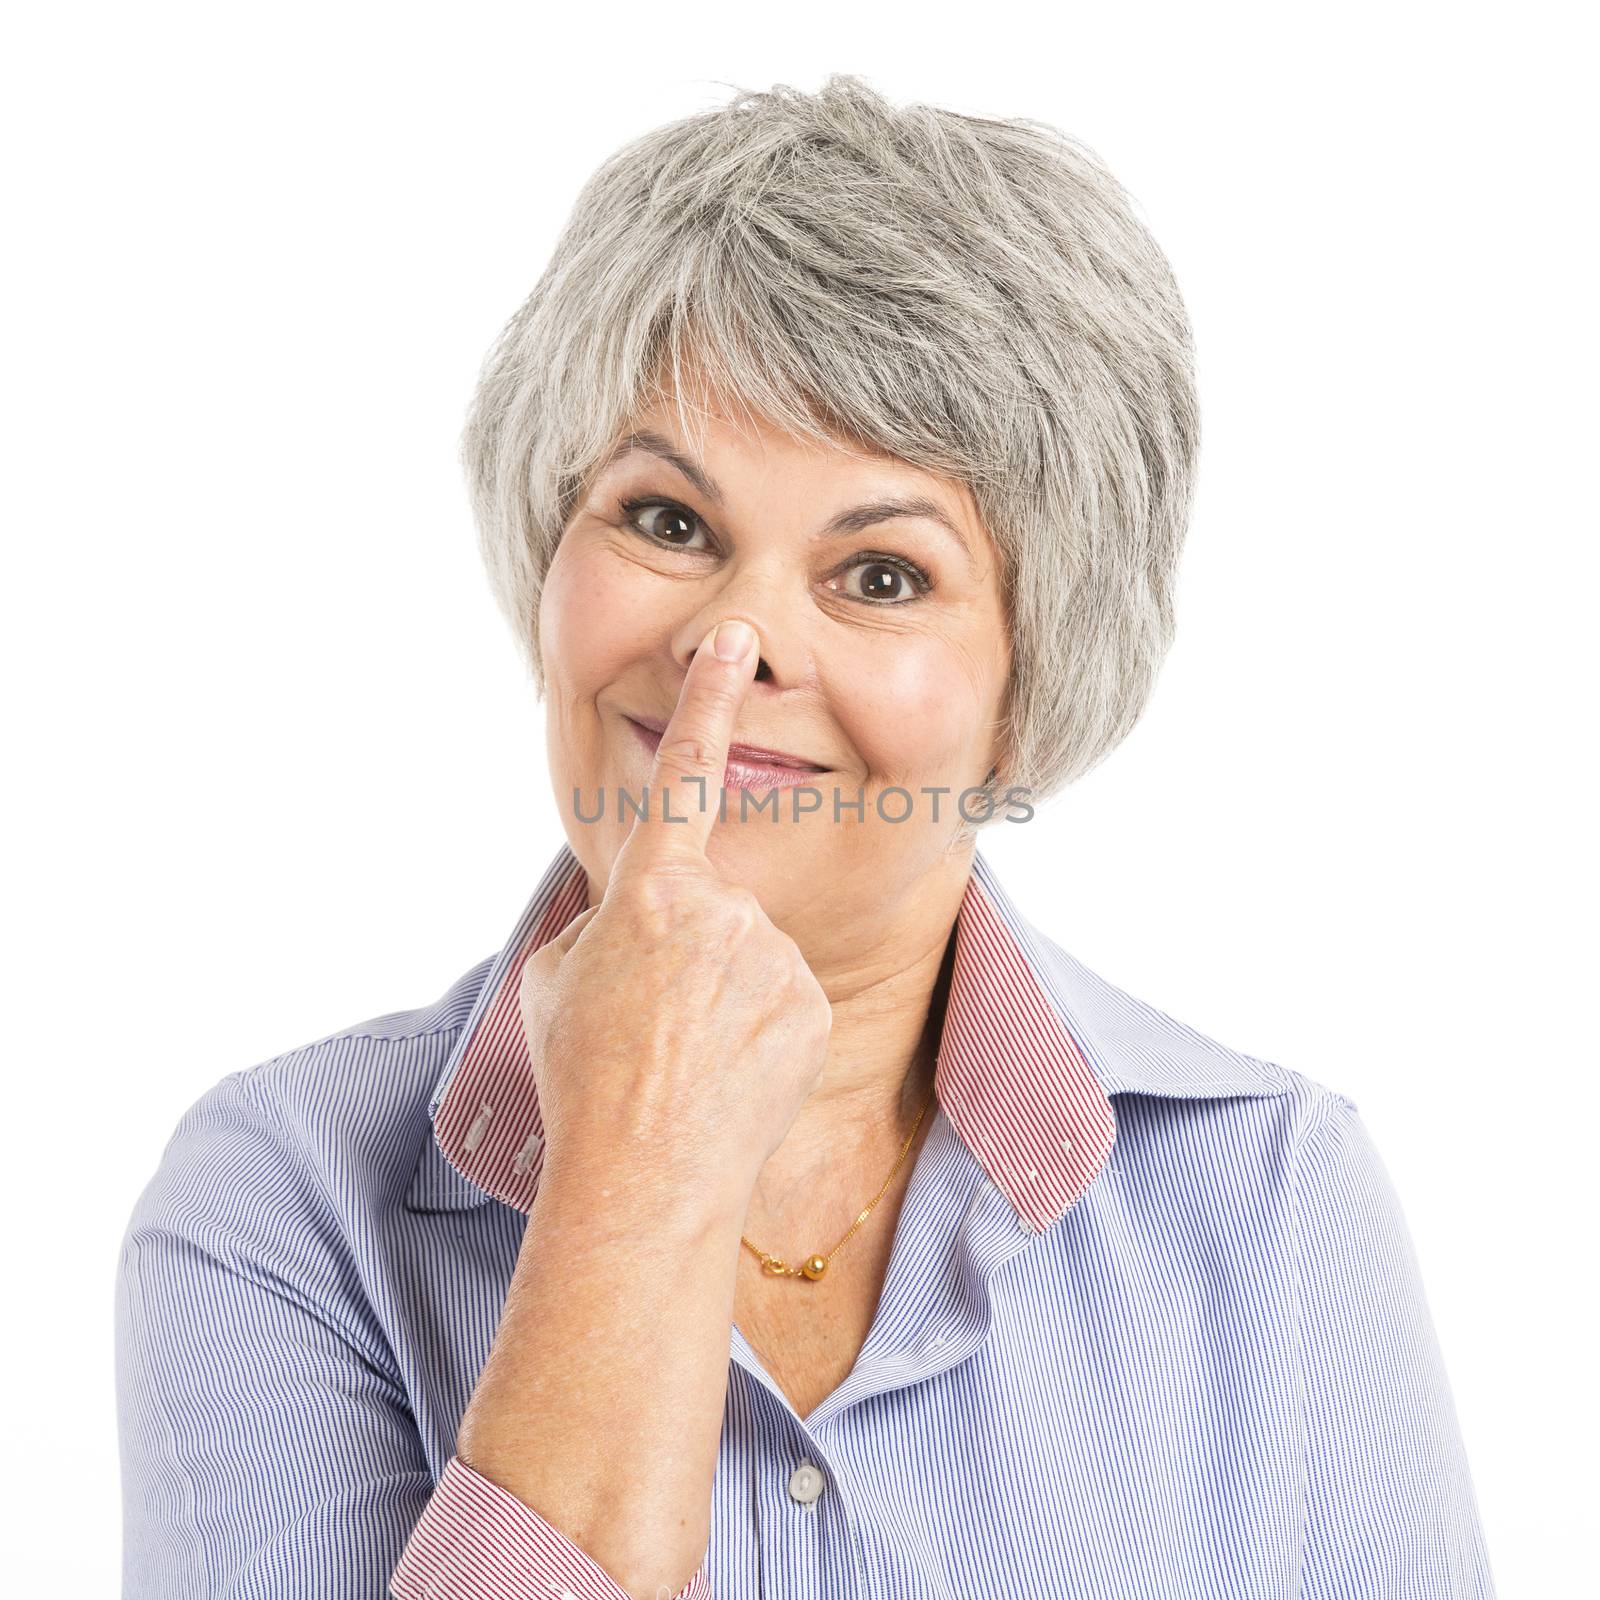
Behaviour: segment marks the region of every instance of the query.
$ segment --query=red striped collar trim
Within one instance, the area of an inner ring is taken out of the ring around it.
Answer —
[[[977,853],[957,918],[955,955],[935,1074],[935,1099],[955,1131],[1028,1229],[1041,1232],[1065,1215],[1105,1165],[1115,1138],[1115,1111],[1079,1040],[1050,1000],[1046,975],[1027,943],[1026,927],[1000,888],[986,859]],[[533,1204],[543,1160],[543,1130],[519,1009],[520,976],[527,957],[562,931],[587,903],[587,877],[569,845],[563,844],[499,956],[433,1094],[429,1108],[435,1141],[449,1166],[477,1191],[526,1213]]]

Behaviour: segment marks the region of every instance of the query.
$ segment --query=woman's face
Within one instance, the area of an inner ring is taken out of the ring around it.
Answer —
[[[549,765],[569,839],[599,898],[632,820],[617,791],[642,804],[653,758],[639,721],[661,728],[672,715],[693,652],[717,621],[737,616],[756,628],[761,664],[736,719],[733,742],[784,753],[820,767],[795,791],[730,767],[730,787],[707,853],[722,874],[754,891],[769,916],[802,944],[856,907],[883,915],[948,854],[961,791],[978,789],[1004,749],[998,725],[1011,662],[997,556],[966,487],[887,458],[864,462],[748,421],[737,428],[709,415],[698,451],[677,430],[675,408],[667,404],[635,418],[631,438],[592,478],[564,530],[541,597],[540,636],[547,691]]]

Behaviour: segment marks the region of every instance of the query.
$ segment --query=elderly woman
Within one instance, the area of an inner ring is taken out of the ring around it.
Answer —
[[[1473,1490],[1414,1252],[1395,1193],[1352,1101],[1292,1070],[1221,1045],[1095,975],[1016,911],[975,839],[1089,771],[1134,725],[1166,648],[1198,442],[1188,323],[1168,266],[1119,185],[1091,153],[1039,124],[890,106],[856,78],[834,77],[813,97],[780,86],[662,128],[610,158],[584,188],[550,265],[487,361],[466,434],[466,462],[491,578],[548,706],[548,756],[567,834],[504,946],[421,1009],[378,1017],[224,1078],[185,1114],[128,1226],[117,1297],[128,1596],[553,1597],[1399,1597],[1491,1594]]]

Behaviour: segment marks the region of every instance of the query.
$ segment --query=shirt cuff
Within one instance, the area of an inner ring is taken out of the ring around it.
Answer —
[[[633,1600],[629,1594],[606,1570],[520,1499],[452,1456],[412,1533],[389,1585],[397,1600]],[[671,1600],[714,1600],[703,1563]]]

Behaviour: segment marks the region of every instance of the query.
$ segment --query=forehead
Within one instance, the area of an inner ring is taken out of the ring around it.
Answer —
[[[731,473],[739,462],[754,458],[770,461],[774,454],[821,469],[888,472],[954,492],[961,486],[926,472],[859,437],[835,429],[821,430],[823,437],[806,436],[765,415],[745,400],[728,396],[728,392],[699,383],[684,386],[682,404],[672,389],[647,407],[640,410],[620,432],[618,443],[623,445],[632,435],[647,434],[666,441],[689,458],[707,462],[714,457],[722,457]]]

